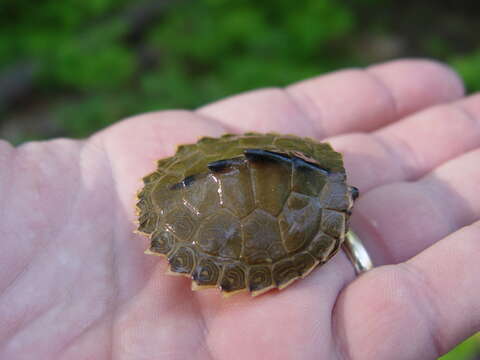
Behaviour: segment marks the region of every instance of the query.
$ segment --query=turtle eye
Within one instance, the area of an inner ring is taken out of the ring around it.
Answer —
[[[353,200],[356,200],[359,196],[359,192],[358,188],[357,188],[353,186],[351,186],[350,189],[351,195]]]

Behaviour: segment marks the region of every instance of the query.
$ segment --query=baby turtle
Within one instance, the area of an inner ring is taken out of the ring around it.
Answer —
[[[287,135],[247,133],[243,135],[226,134],[219,138],[203,137],[195,144],[181,145],[174,156],[159,160],[157,170],[143,178],[144,186],[138,193],[137,213],[139,218],[137,231],[149,237],[151,244],[146,253],[168,257],[170,273],[191,277],[193,290],[218,286],[225,296],[248,289],[255,296],[275,287],[281,289],[311,272],[317,265],[326,263],[337,252],[344,241],[354,200],[358,195],[358,189],[346,185],[346,177],[341,154],[334,151],[329,144],[316,142],[311,139]]]

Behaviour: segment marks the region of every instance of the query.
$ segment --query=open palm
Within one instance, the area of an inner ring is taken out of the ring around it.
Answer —
[[[0,142],[0,359],[180,359],[434,359],[480,328],[480,96],[465,98],[459,78],[442,65],[427,61],[401,60],[371,67],[365,70],[346,70],[295,84],[285,89],[264,89],[232,97],[192,112],[170,111],[141,115],[121,122],[83,141],[61,139],[45,142],[27,143],[15,149]],[[201,136],[243,131],[273,131],[326,139],[344,155],[350,184],[360,188],[351,226],[360,234],[378,267],[356,279],[352,267],[343,253],[283,291],[273,291],[253,299],[244,293],[224,300],[215,289],[192,293],[189,279],[165,276],[166,262],[160,258],[144,255],[148,240],[134,233],[134,194],[141,185],[140,178],[154,169],[154,160],[173,154],[176,144],[194,142]]]

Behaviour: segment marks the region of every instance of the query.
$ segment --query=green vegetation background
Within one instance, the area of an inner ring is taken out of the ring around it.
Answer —
[[[59,136],[83,137],[117,120],[136,113],[167,108],[193,108],[201,104],[242,91],[263,86],[281,86],[301,79],[348,66],[359,66],[401,56],[424,56],[436,58],[452,64],[463,76],[470,91],[480,90],[480,47],[477,36],[480,32],[480,24],[475,17],[475,1],[425,1],[363,0],[359,1],[317,0],[292,1],[288,0],[153,0],[72,0],[32,2],[27,0],[1,0],[0,5],[0,135],[13,143]]]
[[[365,0],[361,1],[315,0],[294,1],[286,0],[155,0],[45,0],[41,2],[22,0],[3,0],[0,4],[0,136],[16,144],[29,139],[44,139],[58,136],[83,137],[122,118],[142,112],[170,108],[192,108],[228,95],[263,86],[281,86],[305,78],[348,66],[360,66],[393,58],[409,56],[432,57],[449,63],[462,75],[470,92],[480,90],[480,23],[476,17],[479,12],[475,1],[423,1]],[[444,359],[480,359],[479,341],[470,340],[448,355]]]

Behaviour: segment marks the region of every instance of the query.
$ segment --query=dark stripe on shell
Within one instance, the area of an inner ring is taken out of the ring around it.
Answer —
[[[221,173],[226,171],[231,168],[237,166],[241,164],[245,161],[243,157],[238,157],[236,158],[219,160],[217,161],[210,162],[207,166],[210,170],[217,173]]]
[[[324,175],[328,175],[330,172],[326,169],[322,167],[318,164],[313,162],[310,162],[306,160],[296,156],[293,157],[293,163],[294,161],[296,167],[301,171],[319,171],[323,173]]]
[[[180,189],[188,187],[193,184],[196,179],[196,175],[191,175],[186,177],[180,182],[176,183],[171,186],[170,185],[170,190],[180,190]]]
[[[291,162],[293,160],[288,155],[281,153],[260,149],[245,149],[244,153],[246,157],[249,161],[259,162],[264,161],[287,161]]]

